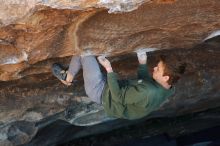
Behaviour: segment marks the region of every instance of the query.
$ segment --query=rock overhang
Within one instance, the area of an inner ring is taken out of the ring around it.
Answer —
[[[162,49],[185,48],[190,48],[199,43],[211,32],[219,28],[219,15],[218,10],[219,1],[216,0],[211,2],[203,0],[197,1],[182,0],[166,4],[158,2],[146,2],[137,9],[126,13],[108,13],[108,10],[101,8],[97,8],[94,6],[86,7],[82,10],[66,9],[59,8],[59,3],[48,1],[50,3],[57,4],[57,8],[44,7],[41,9],[35,9],[35,11],[12,24],[0,27],[0,47],[1,51],[0,68],[1,73],[0,80],[5,81],[18,79],[31,74],[20,74],[25,70],[27,70],[40,62],[45,62],[50,59],[59,57],[64,57],[82,53],[84,49],[91,48],[96,55],[105,53],[112,56],[129,53],[139,48],[150,47]],[[48,65],[43,72],[50,72]],[[167,3],[172,1],[163,1]]]
[[[82,74],[80,73],[76,80],[77,85],[67,88],[52,76],[50,67],[52,63],[59,61],[67,66],[72,55],[78,55],[83,53],[84,49],[90,48],[96,55],[105,53],[108,54],[115,70],[125,78],[134,78],[137,64],[137,60],[133,51],[139,48],[146,47],[160,48],[160,51],[149,53],[149,65],[151,69],[156,63],[156,56],[162,54],[166,55],[175,62],[178,58],[188,63],[186,75],[180,81],[177,86],[177,94],[169,100],[170,101],[154,114],[157,116],[174,116],[201,111],[219,106],[219,70],[218,66],[219,62],[219,38],[210,41],[203,42],[204,38],[213,31],[219,29],[220,24],[219,13],[219,8],[220,2],[217,0],[211,2],[206,0],[193,1],[187,0],[180,0],[173,3],[169,3],[175,1],[169,1],[165,4],[157,3],[145,3],[135,10],[127,13],[113,13],[109,14],[107,9],[99,8],[90,8],[73,10],[44,7],[37,9],[30,14],[12,24],[5,25],[0,28],[0,80],[5,82],[0,82],[1,96],[0,108],[1,112],[1,120],[5,125],[16,124],[19,128],[19,120],[29,121],[31,125],[40,119],[50,123],[54,118],[47,121],[47,117],[52,116],[67,109],[67,107],[75,105],[75,99],[85,96],[83,88]],[[26,142],[30,140],[35,133],[31,133],[28,138],[25,134]]]

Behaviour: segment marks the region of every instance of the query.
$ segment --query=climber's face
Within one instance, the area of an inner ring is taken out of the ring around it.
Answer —
[[[153,79],[160,83],[164,83],[168,81],[169,80],[169,76],[164,75],[165,66],[163,62],[161,61],[158,62],[160,63],[156,64],[158,65],[154,67],[153,72]]]

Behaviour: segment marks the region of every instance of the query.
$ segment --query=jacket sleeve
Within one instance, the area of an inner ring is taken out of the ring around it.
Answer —
[[[109,87],[112,97],[113,100],[117,102],[122,103],[123,101],[121,93],[121,91],[120,87],[118,83],[118,77],[117,73],[111,72],[113,73],[108,73],[107,76],[107,83]]]
[[[151,79],[151,76],[150,75],[146,64],[139,64],[137,73],[138,77],[138,79],[144,79],[142,80]]]

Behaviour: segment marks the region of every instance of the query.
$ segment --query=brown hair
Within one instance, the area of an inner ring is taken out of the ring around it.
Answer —
[[[182,63],[178,60],[176,58],[175,63],[173,60],[169,59],[167,59],[167,57],[163,55],[162,54],[159,58],[160,61],[162,61],[165,67],[164,71],[164,75],[170,76],[169,77],[168,84],[172,85],[176,83],[180,78],[182,74],[184,74],[186,66],[186,63]]]

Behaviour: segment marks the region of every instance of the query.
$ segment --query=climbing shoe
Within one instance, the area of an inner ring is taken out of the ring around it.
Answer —
[[[54,63],[52,66],[52,71],[53,75],[57,77],[58,79],[63,80],[65,81],[67,76],[67,72],[62,65],[58,63]]]

